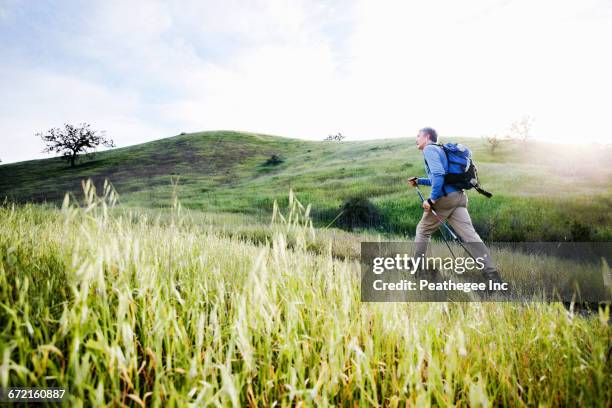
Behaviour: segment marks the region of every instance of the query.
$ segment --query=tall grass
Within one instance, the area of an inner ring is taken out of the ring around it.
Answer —
[[[493,405],[608,406],[612,403],[609,308],[593,318],[581,318],[555,304],[366,304],[359,301],[359,268],[356,261],[333,258],[331,240],[326,250],[311,251],[317,238],[305,207],[291,195],[289,210],[276,207],[271,239],[256,244],[193,221],[179,207],[163,222],[151,215],[116,211],[114,190],[108,185],[101,197],[88,182],[83,203],[66,200],[61,211],[32,205],[0,207],[0,386],[66,386],[71,406],[205,406],[249,406],[340,405],[379,406],[430,405],[489,406]]]

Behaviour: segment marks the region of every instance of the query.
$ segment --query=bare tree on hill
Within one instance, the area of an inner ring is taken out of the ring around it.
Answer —
[[[339,132],[335,135],[329,135],[323,140],[328,141],[337,141],[339,142],[345,139],[346,137]]]
[[[527,115],[511,123],[509,129],[509,133],[507,136],[508,139],[514,139],[524,142],[528,141],[531,137],[531,132],[535,119],[532,117]]]
[[[497,134],[493,134],[485,137],[484,138],[485,141],[491,154],[495,154],[495,152],[501,145],[502,141],[498,136]]]
[[[98,146],[115,147],[114,140],[105,137],[105,131],[96,131],[91,129],[91,124],[83,123],[78,126],[69,124],[65,124],[63,129],[57,128],[50,128],[45,135],[41,132],[35,134],[46,143],[46,147],[42,152],[54,152],[62,154],[62,158],[70,163],[70,167],[74,167],[81,153],[88,153],[88,150],[94,149]]]

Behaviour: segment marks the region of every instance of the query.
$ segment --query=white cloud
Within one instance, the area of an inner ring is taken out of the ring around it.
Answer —
[[[537,133],[547,138],[570,137],[574,134],[561,130],[569,126],[587,128],[601,137],[602,132],[612,139],[612,129],[599,114],[599,107],[607,105],[602,93],[611,88],[604,71],[612,69],[610,55],[602,51],[611,29],[603,24],[611,21],[575,17],[583,10],[589,10],[590,4],[571,2],[502,2],[492,9],[487,2],[460,3],[424,2],[399,3],[391,2],[363,2],[352,41],[356,82],[367,83],[366,91],[373,99],[384,98],[387,106],[413,123],[427,123],[444,128],[446,134],[476,135],[495,130],[523,114],[530,114],[541,119],[536,122]],[[389,119],[399,123],[398,118]]]

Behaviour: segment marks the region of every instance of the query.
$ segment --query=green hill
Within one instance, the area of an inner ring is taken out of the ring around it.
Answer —
[[[407,176],[424,174],[422,160],[412,138],[346,142],[315,142],[249,133],[215,131],[182,135],[129,147],[100,152],[92,159],[85,158],[73,170],[58,158],[0,165],[0,198],[12,202],[60,202],[66,192],[79,195],[81,179],[92,178],[98,187],[106,177],[114,184],[125,206],[156,208],[170,207],[172,203],[171,177],[179,178],[177,193],[184,207],[209,212],[233,212],[263,217],[270,214],[274,200],[286,202],[288,189],[293,189],[301,201],[313,204],[313,217],[323,226],[335,218],[343,201],[354,196],[365,196],[375,204],[382,216],[380,223],[371,227],[384,232],[412,234],[421,212],[416,195],[404,184]],[[611,152],[610,146],[586,145],[582,147],[506,141],[494,155],[481,139],[453,139],[468,144],[473,150],[483,185],[495,195],[489,200],[470,191],[470,207],[476,227],[483,238],[491,240],[612,240],[612,220],[609,210],[612,206],[612,165],[608,159]],[[285,160],[275,165],[265,163],[274,154]]]

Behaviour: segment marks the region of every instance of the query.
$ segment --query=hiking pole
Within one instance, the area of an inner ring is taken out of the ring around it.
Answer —
[[[442,225],[446,227],[447,230],[455,240],[459,240],[456,234],[451,230],[443,219],[437,214],[433,208],[430,208],[430,209],[432,213],[438,220]],[[446,238],[442,232],[441,236],[443,240],[448,248],[453,258],[456,258]],[[417,185],[415,188],[422,202],[426,201],[425,200]]]
[[[448,225],[446,221],[440,216],[436,212],[432,206],[430,206],[430,210],[436,218],[445,228],[449,232],[452,237],[467,253],[471,258],[476,259],[466,247],[461,240],[456,234]],[[443,234],[441,233],[442,237],[453,257],[456,258],[447,241]],[[418,195],[422,202],[426,201],[424,197],[417,186],[415,186]]]

